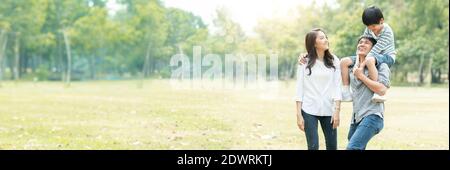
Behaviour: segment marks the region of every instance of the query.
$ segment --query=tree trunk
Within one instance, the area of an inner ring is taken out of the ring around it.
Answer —
[[[450,76],[450,67],[449,69],[450,63],[449,57],[450,59],[450,57],[448,53],[448,50],[447,51],[447,82],[449,82]],[[447,49],[449,48],[447,45]]]
[[[432,77],[431,75],[432,79],[432,83],[441,83],[441,69],[437,68],[439,69],[433,69],[432,72]]]
[[[143,86],[144,80],[146,76],[147,78],[149,69],[150,61],[150,54],[151,44],[151,40],[149,40],[147,48],[146,55],[144,62],[144,64],[142,70],[141,75],[137,75],[141,77],[140,81],[139,81],[137,86],[138,88],[142,88]]]
[[[67,86],[70,86],[71,80],[71,51],[69,38],[66,32],[63,29],[63,35],[66,47],[67,59],[67,70],[66,74],[65,78],[66,76],[66,81],[65,81]]]
[[[293,61],[291,65],[290,74],[289,78],[294,79],[292,78],[296,78],[295,75],[296,77],[296,72],[297,66],[298,64],[296,59],[295,61]]]
[[[0,81],[2,81],[3,77],[3,61],[4,55],[7,53],[5,52],[8,40],[8,38],[6,33],[7,32],[2,30],[0,36]]]
[[[63,28],[62,19],[63,10],[62,7],[62,1],[56,1],[58,0],[54,1],[56,10],[56,20],[57,24],[55,33],[56,37],[56,49],[57,47],[56,54],[56,68],[57,66],[56,72],[59,71],[61,72],[61,81],[63,81],[63,83],[66,78],[65,77],[65,72],[62,70],[65,70],[64,63],[63,48],[62,40],[63,38],[58,29]]]
[[[428,65],[427,76],[426,74],[427,82],[427,86],[430,86],[432,82],[432,69],[433,57],[430,57]]]
[[[93,56],[90,56],[88,60],[90,72],[90,77],[93,81],[96,77],[95,74],[95,69],[96,71],[95,67],[95,63],[94,59],[95,60]]]
[[[27,71],[29,65],[30,60],[28,59],[31,59],[27,56],[30,55],[24,50],[22,53],[20,60],[20,67],[19,76],[24,75],[28,73]]]
[[[146,53],[146,55],[143,67],[142,74],[143,77],[141,78],[144,78],[148,76],[150,61],[150,53],[151,45],[151,41],[149,41]]]
[[[423,66],[423,56],[420,57],[419,72],[419,83],[420,85],[423,84],[424,80],[424,78],[423,71],[424,73],[423,69],[424,71]]]
[[[15,54],[14,67],[14,80],[16,80],[16,82],[19,78],[19,74],[20,60],[19,49],[20,51],[20,43],[19,36],[20,38],[20,33],[16,33],[16,37],[14,50]]]
[[[402,78],[401,79],[402,81],[400,82],[408,82],[408,71],[403,71]]]

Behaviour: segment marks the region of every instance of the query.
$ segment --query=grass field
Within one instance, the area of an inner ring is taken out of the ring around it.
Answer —
[[[295,82],[285,82],[280,84],[278,95],[264,95],[262,91],[242,90],[175,90],[164,80],[149,80],[144,82],[142,89],[137,87],[138,81],[88,82],[74,82],[70,88],[65,88],[60,82],[18,82],[3,82],[0,91],[0,149],[306,149],[306,139],[296,126],[295,105],[292,100]],[[449,149],[449,88],[392,87],[389,91],[386,108],[384,129],[369,144],[367,149],[399,149],[403,150],[418,149]],[[338,139],[339,149],[345,149],[351,113],[351,103],[344,103],[342,108]],[[321,137],[320,149],[324,149],[323,135]]]

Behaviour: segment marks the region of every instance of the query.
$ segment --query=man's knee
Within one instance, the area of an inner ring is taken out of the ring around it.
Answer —
[[[344,57],[346,58],[342,58],[340,61],[341,66],[348,66],[352,65],[353,62],[351,58],[349,57]]]
[[[361,146],[352,145],[348,145],[346,149],[347,150],[365,150],[365,148]]]
[[[365,64],[368,65],[376,65],[376,61],[375,57],[369,56],[367,56],[365,60]]]
[[[362,141],[358,141],[352,140],[350,139],[348,144],[346,148],[346,150],[365,150],[365,146],[363,142]]]

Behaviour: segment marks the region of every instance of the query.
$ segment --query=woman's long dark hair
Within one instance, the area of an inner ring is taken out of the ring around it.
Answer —
[[[317,59],[318,58],[315,46],[317,36],[319,31],[325,33],[322,29],[318,28],[315,28],[308,33],[305,38],[305,44],[308,55],[307,56],[308,60],[307,67],[306,67],[309,71],[309,77],[312,73],[311,68],[314,66]],[[324,55],[324,63],[327,68],[331,68],[336,69],[334,65],[333,64],[334,57],[333,56],[330,52],[329,49],[326,49]]]

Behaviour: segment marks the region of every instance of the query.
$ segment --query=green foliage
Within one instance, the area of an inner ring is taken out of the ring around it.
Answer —
[[[106,7],[107,0],[45,0],[27,1],[3,0],[0,6],[0,29],[6,32],[7,45],[2,66],[10,69],[15,67],[14,61],[17,52],[20,60],[18,68],[21,74],[35,74],[45,68],[49,74],[42,74],[41,78],[50,77],[60,77],[55,79],[62,79],[61,75],[67,70],[67,53],[62,35],[63,30],[68,34],[73,55],[74,74],[79,74],[82,79],[102,79],[106,76],[124,77],[141,75],[144,65],[148,63],[146,72],[157,77],[168,77],[170,73],[169,63],[171,55],[181,52],[191,57],[193,46],[202,46],[202,54],[213,53],[222,56],[229,53],[252,54],[279,54],[279,74],[282,79],[294,78],[297,55],[305,52],[304,37],[309,30],[319,27],[325,29],[330,42],[331,52],[341,58],[355,54],[357,38],[362,34],[365,27],[361,21],[361,15],[364,8],[370,5],[375,5],[381,8],[384,14],[386,23],[390,24],[395,33],[397,52],[397,59],[393,69],[394,81],[405,82],[410,75],[417,74],[419,78],[419,83],[429,82],[440,83],[441,75],[448,74],[448,38],[449,32],[448,11],[449,1],[433,0],[425,2],[418,0],[400,0],[386,1],[364,0],[344,0],[328,1],[323,4],[315,1],[311,4],[297,7],[287,18],[267,18],[259,20],[254,35],[246,35],[240,25],[231,18],[231,13],[225,8],[218,8],[212,25],[207,26],[201,18],[189,12],[179,9],[165,7],[162,0],[118,0],[123,7],[112,16]],[[8,79],[11,73],[4,72],[4,78]],[[14,51],[17,44],[18,52]]]

